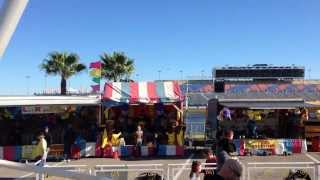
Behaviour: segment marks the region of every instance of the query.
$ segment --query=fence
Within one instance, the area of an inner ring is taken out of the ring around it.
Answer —
[[[85,173],[73,172],[79,170],[77,169],[85,167],[81,165],[77,167],[78,166],[54,166],[40,167],[32,164],[25,164],[14,162],[4,160],[0,160],[0,167],[17,170],[20,171],[28,172],[36,174],[36,178],[39,179],[44,179],[44,174],[46,174],[50,176],[66,178],[82,180],[92,179],[93,180],[110,180],[109,178],[103,177],[99,177],[95,176]],[[64,169],[69,168],[69,171]]]
[[[189,179],[188,175],[191,169],[191,163],[177,164],[168,164],[166,168],[163,164],[131,164],[109,165],[97,165],[92,169],[85,165],[63,165],[40,167],[32,165],[24,164],[2,160],[0,160],[0,167],[3,167],[32,173],[29,173],[35,175],[37,179],[44,179],[44,174],[48,174],[50,178],[53,177],[61,177],[71,179],[110,179],[114,180],[121,179],[127,179],[129,180],[134,179],[142,173],[155,173],[159,175],[159,179],[174,180],[185,179]],[[240,163],[244,166],[242,180],[252,180],[257,179],[261,180],[274,179],[285,179],[289,174],[290,170],[303,170],[314,180],[320,180],[320,163],[310,162],[255,162],[251,163]],[[201,163],[202,170],[215,170],[216,164],[214,163]]]
[[[97,165],[94,167],[93,174],[97,176],[102,176],[110,178],[113,180],[120,180],[127,179],[129,180],[134,179],[143,173],[156,174],[160,176],[162,180],[164,179],[164,169],[163,164],[125,164],[123,165]]]
[[[190,178],[188,176],[191,169],[191,163],[187,163],[183,164],[168,164],[167,171],[167,180],[171,180],[188,179]],[[215,170],[217,164],[215,163],[201,163],[201,169],[204,170]],[[183,172],[183,171],[187,171],[187,173],[184,173]],[[182,172],[183,174],[182,176]]]
[[[298,170],[302,170],[306,172],[310,177],[312,179],[316,180],[320,180],[319,171],[320,165],[313,162],[256,162],[252,163],[247,163],[245,169],[246,167],[246,177],[244,174],[244,179],[251,180],[257,179],[261,180],[274,179],[284,179],[289,176],[290,171]]]

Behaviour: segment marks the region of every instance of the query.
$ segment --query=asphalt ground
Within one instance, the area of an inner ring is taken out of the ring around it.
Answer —
[[[144,169],[157,169],[154,172],[161,174],[167,179],[167,172],[168,164],[181,164],[176,166],[174,174],[171,167],[170,169],[169,178],[172,179],[174,175],[179,180],[188,179],[189,171],[190,166],[188,164],[195,160],[202,162],[206,162],[205,161],[198,152],[182,158],[147,158],[135,159],[136,158],[127,159],[91,158],[85,158],[78,160],[72,160],[69,162],[48,162],[47,164],[51,166],[55,165],[58,166],[81,166],[85,165],[87,167],[73,167],[72,170],[76,170],[85,171],[85,173],[89,173],[89,169],[91,169],[91,173],[94,173],[95,166],[100,165],[107,165],[110,167],[103,167],[103,171],[109,171],[107,172],[97,172],[97,175],[101,175],[111,177],[115,180],[122,179],[133,179],[143,172]],[[295,154],[288,156],[253,156],[237,157],[245,167],[244,172],[245,177],[242,179],[255,180],[265,180],[269,179],[278,180],[276,179],[283,180],[288,174],[290,169],[302,169],[312,176],[311,179],[317,179],[318,173],[315,164],[316,163],[320,164],[320,153],[309,153],[305,154]],[[15,178],[34,179],[35,175],[33,173],[25,172],[4,168],[0,168],[0,177],[13,179]],[[49,176],[47,179],[64,179],[61,178]],[[119,165],[123,165],[126,164],[130,167],[116,167]],[[131,165],[139,165],[144,164],[144,166],[136,167],[131,167]],[[122,171],[128,171],[123,169],[129,169],[129,172],[119,172]],[[156,166],[153,164],[162,164],[162,166]],[[118,172],[114,169],[122,169]],[[261,163],[259,164],[250,164],[252,163]],[[147,172],[152,172],[151,170]],[[276,164],[269,164],[274,163]]]

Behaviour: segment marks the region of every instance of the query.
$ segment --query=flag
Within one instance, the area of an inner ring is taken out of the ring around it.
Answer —
[[[92,81],[96,83],[100,84],[100,78],[95,77],[91,79],[93,80]]]
[[[92,91],[95,92],[99,92],[100,90],[100,85],[91,85]]]
[[[101,68],[102,64],[100,61],[98,61],[90,63],[90,68],[94,68],[99,69]]]
[[[90,74],[92,77],[99,78],[101,77],[101,70],[99,69],[94,69],[90,71]]]

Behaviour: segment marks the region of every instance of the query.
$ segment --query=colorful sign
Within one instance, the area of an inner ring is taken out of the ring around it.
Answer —
[[[278,140],[264,140],[260,139],[254,140],[254,139],[252,140],[245,140],[245,149],[275,149],[277,141]]]

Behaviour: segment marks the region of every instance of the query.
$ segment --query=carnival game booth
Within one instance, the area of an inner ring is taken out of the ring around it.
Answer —
[[[119,156],[123,157],[130,156],[162,156],[184,155],[184,139],[183,104],[182,105],[183,98],[178,83],[174,81],[159,81],[157,82],[120,82],[106,83],[104,88],[103,101],[104,107],[102,124],[105,128],[100,145],[103,152],[103,157]],[[141,146],[136,146],[137,142],[136,133],[138,125],[141,126],[143,133],[143,141]],[[106,139],[108,133],[111,135]],[[117,140],[121,134],[122,138]]]
[[[101,106],[100,96],[4,96],[0,98],[0,138],[0,159],[13,160],[19,161],[20,159],[33,160],[36,156],[34,143],[37,135],[40,131],[44,131],[44,127],[49,127],[49,131],[51,135],[50,150],[48,158],[60,159],[63,158],[64,152],[64,137],[65,127],[69,124],[72,126],[75,133],[74,139],[75,143],[87,141],[91,141],[96,142],[95,138],[91,135],[89,127],[99,121],[99,110]],[[80,139],[76,136],[78,135],[82,137],[81,141],[76,139]]]
[[[261,155],[281,154],[302,153],[307,151],[306,141],[304,138],[304,129],[303,125],[305,120],[305,103],[303,99],[216,99],[212,101],[215,101],[217,112],[216,121],[214,124],[217,129],[218,127],[220,132],[229,129],[233,129],[235,136],[235,142],[239,156],[248,154]]]

